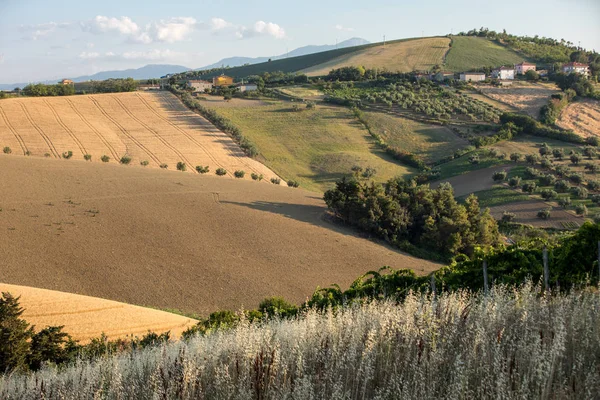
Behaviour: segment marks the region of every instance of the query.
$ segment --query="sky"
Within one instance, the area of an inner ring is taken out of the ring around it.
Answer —
[[[384,34],[388,40],[412,37],[443,35],[481,27],[522,35],[537,35],[567,40],[586,48],[600,51],[600,0],[507,0],[490,2],[469,0],[388,1],[384,0],[357,1],[353,0],[301,1],[227,0],[213,1],[191,0],[98,0],[0,0],[0,83],[29,82],[87,75],[102,71],[135,68],[150,64],[175,64],[193,68],[203,67],[230,56],[254,57],[279,55],[305,45],[333,44],[356,36],[374,42],[381,41]]]

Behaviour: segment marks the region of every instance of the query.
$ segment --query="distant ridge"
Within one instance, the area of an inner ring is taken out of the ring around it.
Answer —
[[[104,71],[91,75],[69,78],[75,82],[83,82],[91,80],[100,80],[124,78],[130,77],[137,80],[144,79],[160,78],[162,76],[172,73],[179,73],[191,70],[190,68],[178,65],[162,64],[150,64],[143,67],[135,69]],[[31,83],[55,84],[58,80],[49,80],[47,81],[38,81],[23,83],[0,84],[0,90],[11,90],[17,87],[22,88]]]
[[[198,70],[205,70],[224,67],[223,66],[235,67],[242,66],[246,64],[256,64],[266,62],[270,59],[273,60],[284,59],[290,57],[295,57],[337,49],[359,46],[371,43],[364,39],[355,37],[341,42],[336,45],[310,45],[301,47],[282,55],[267,57],[231,57],[225,58],[213,64],[197,69]]]

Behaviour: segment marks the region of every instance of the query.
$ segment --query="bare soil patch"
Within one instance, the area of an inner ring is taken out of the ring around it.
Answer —
[[[560,91],[555,85],[538,83],[526,83],[516,82],[512,85],[507,87],[481,87],[482,92],[489,97],[493,99],[501,102],[526,113],[535,118],[539,117],[539,112],[542,107],[547,104],[551,95]]]
[[[551,217],[546,220],[538,218],[537,214],[540,210],[550,208],[547,203],[537,200],[530,200],[528,201],[518,202],[491,207],[490,212],[496,219],[500,219],[505,211],[514,213],[516,217],[514,222],[530,225],[542,228],[572,229],[581,225],[585,219],[574,215],[562,209],[556,207],[552,208]]]
[[[81,343],[87,342],[103,333],[110,339],[124,338],[134,336],[141,337],[150,331],[158,333],[170,331],[171,338],[179,338],[184,331],[199,322],[190,318],[166,312],[117,302],[98,298],[37,288],[0,283],[0,292],[8,292],[15,296],[20,296],[20,304],[24,309],[23,318],[39,330],[49,326],[64,326],[64,330]]]
[[[0,170],[2,174],[2,193],[0,200],[0,242],[2,246],[2,280],[6,283],[70,292],[146,306],[177,309],[206,314],[218,310],[256,307],[264,297],[281,296],[294,302],[303,302],[319,286],[323,287],[335,283],[346,286],[364,272],[386,265],[397,268],[411,268],[422,274],[438,269],[441,265],[415,258],[357,235],[354,231],[333,225],[322,219],[326,207],[320,195],[307,191],[269,184],[154,169],[135,168],[86,162],[0,155]]]
[[[557,121],[557,125],[563,128],[572,130],[576,133],[584,137],[595,136],[600,136],[600,101],[587,99],[569,104],[566,109],[562,112],[560,119]]]
[[[506,170],[507,172],[511,169],[512,165],[502,165],[473,171],[466,174],[455,176],[450,178],[437,181],[431,183],[431,188],[437,188],[442,182],[448,182],[452,185],[456,197],[462,197],[477,192],[490,189],[494,186],[495,183],[492,178],[493,174],[498,171]]]

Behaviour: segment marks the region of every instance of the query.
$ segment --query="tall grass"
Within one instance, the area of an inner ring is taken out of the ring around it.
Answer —
[[[89,362],[83,360],[61,372],[50,366],[32,375],[11,375],[0,378],[0,398],[15,399],[61,398],[66,399],[92,398],[113,399],[143,398],[224,399],[418,399],[426,398],[457,399],[600,398],[600,294],[588,290],[565,295],[539,296],[540,288],[530,284],[518,289],[495,287],[487,298],[482,295],[457,292],[436,297],[409,295],[401,305],[390,302],[376,302],[323,312],[309,311],[293,320],[272,319],[259,324],[240,323],[236,328],[136,352]]]

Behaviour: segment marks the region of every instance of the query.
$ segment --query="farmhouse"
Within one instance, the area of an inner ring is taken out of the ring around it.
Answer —
[[[452,72],[445,71],[441,71],[434,74],[432,75],[432,79],[433,79],[439,82],[443,82],[446,80],[454,79],[454,73]]]
[[[589,66],[590,65],[576,62],[569,62],[571,63],[564,64],[562,67],[562,72],[566,74],[576,73],[584,75],[588,75],[589,71]]]
[[[145,90],[143,91],[152,90],[160,90],[161,88],[162,87],[158,84],[142,84],[138,85],[138,90]]]
[[[195,91],[204,91],[207,89],[209,90],[213,88],[213,83],[203,80],[188,80],[187,82],[187,86]]]
[[[535,71],[536,69],[536,64],[532,63],[523,62],[519,64],[515,64],[514,69],[515,67],[516,74],[520,75],[524,75],[527,71],[531,70]]]
[[[61,83],[59,84],[66,85],[72,85],[75,83],[72,80],[68,79],[64,79],[58,83]]]
[[[504,66],[499,68],[492,71],[492,77],[497,79],[504,80],[513,80],[515,76],[515,69],[511,67],[504,67]]]
[[[485,73],[481,72],[465,72],[460,74],[460,80],[463,81],[474,81],[472,82],[484,81],[486,78]]]
[[[217,87],[226,86],[231,86],[233,83],[233,78],[225,75],[221,75],[213,78],[213,86]]]
[[[415,79],[418,80],[423,79],[427,79],[427,80],[431,79],[431,75],[428,73],[418,72],[414,74]]]
[[[241,93],[246,92],[257,91],[258,89],[257,85],[255,84],[249,84],[239,83],[241,84],[237,84],[236,87]]]

